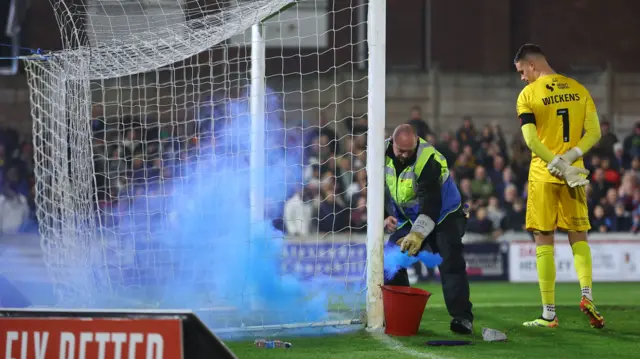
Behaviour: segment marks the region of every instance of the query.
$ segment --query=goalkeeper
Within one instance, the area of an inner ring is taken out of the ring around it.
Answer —
[[[389,245],[398,244],[403,252],[414,256],[421,250],[429,250],[441,255],[443,262],[439,266],[445,303],[449,313],[453,318],[449,326],[453,332],[461,334],[471,334],[473,318],[465,260],[464,261],[462,239],[466,225],[466,217],[461,205],[461,197],[458,189],[450,177],[446,160],[435,148],[417,136],[412,126],[404,124],[396,128],[391,139],[386,141],[385,176],[387,213],[391,215],[385,218],[385,229],[389,232],[393,232],[389,240]],[[386,285],[409,286],[407,270],[402,268],[391,280],[385,281]]]
[[[555,287],[554,232],[557,227],[567,231],[574,258],[574,264],[581,287],[580,307],[589,319],[591,326],[602,329],[605,320],[596,309],[592,296],[592,260],[586,234],[590,227],[586,195],[584,185],[588,184],[587,173],[581,157],[595,145],[601,136],[600,127],[595,105],[587,89],[575,80],[556,73],[549,65],[541,49],[537,45],[527,44],[521,47],[515,56],[514,63],[523,81],[528,84],[521,92],[517,101],[517,112],[520,119],[523,136],[533,155],[530,166],[526,218],[526,229],[533,232],[536,244],[536,262],[543,309],[540,317],[522,324],[533,327],[558,327],[558,321],[555,309]]]

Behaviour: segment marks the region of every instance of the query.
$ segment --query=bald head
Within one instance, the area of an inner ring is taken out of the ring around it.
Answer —
[[[399,126],[395,129],[392,137],[395,144],[404,149],[414,149],[417,145],[417,135],[412,125],[404,124]]]
[[[418,138],[414,129],[411,125],[405,124],[396,127],[392,136],[394,153],[397,159],[404,161],[410,158],[414,153],[416,149],[418,141]]]

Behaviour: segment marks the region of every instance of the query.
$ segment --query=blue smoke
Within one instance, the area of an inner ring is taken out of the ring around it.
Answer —
[[[174,309],[185,308],[195,310],[211,329],[235,327],[319,322],[336,318],[330,300],[337,298],[341,305],[351,309],[362,299],[362,284],[351,286],[326,281],[320,273],[309,280],[283,272],[282,254],[286,243],[283,233],[275,229],[272,220],[282,217],[284,202],[302,181],[303,167],[302,144],[295,146],[285,143],[287,138],[281,118],[281,98],[267,89],[265,168],[256,168],[250,164],[251,145],[250,138],[251,121],[248,96],[216,102],[217,106],[204,108],[211,117],[201,123],[200,132],[210,132],[211,141],[201,141],[197,155],[181,169],[181,176],[170,184],[171,190],[168,194],[150,185],[125,208],[120,209],[117,232],[107,249],[99,249],[93,281],[98,284],[90,305],[100,308],[119,308],[126,307]],[[251,171],[260,171],[265,177],[265,221],[255,222],[250,216]],[[109,262],[107,266],[102,265],[106,256]]]
[[[65,260],[53,266],[65,270],[54,275],[54,290],[39,283],[34,286],[17,288],[28,298],[10,294],[7,281],[0,277],[0,291],[4,294],[0,306],[17,303],[24,306],[29,304],[70,308],[123,309],[191,309],[214,331],[224,338],[241,338],[239,333],[220,334],[219,329],[298,323],[310,323],[357,318],[364,299],[364,262],[341,264],[336,258],[340,256],[350,259],[354,251],[365,252],[364,244],[338,244],[328,241],[315,244],[308,254],[315,267],[303,275],[296,275],[295,267],[301,266],[300,257],[283,258],[283,253],[292,254],[303,247],[287,246],[283,233],[275,228],[271,220],[282,218],[284,202],[301,186],[303,171],[303,145],[301,136],[292,140],[285,130],[282,118],[282,100],[267,88],[265,169],[251,166],[250,117],[248,94],[236,99],[213,99],[202,108],[199,126],[199,148],[188,150],[187,160],[174,162],[176,177],[163,183],[151,181],[146,175],[146,182],[129,188],[116,208],[100,222],[100,231],[90,243],[48,248],[49,256]],[[250,200],[252,171],[259,171],[265,178],[265,220],[257,222],[251,218]],[[11,273],[13,284],[22,281],[27,268],[4,268],[0,260],[0,273]],[[319,334],[354,329],[348,327],[341,329],[303,329],[293,334]],[[15,258],[19,254],[17,250],[4,253]],[[52,304],[54,291],[59,302]],[[46,275],[37,273],[40,279]]]
[[[384,271],[385,279],[391,280],[399,270],[408,268],[419,261],[423,262],[428,268],[434,268],[442,263],[442,259],[440,255],[425,251],[420,251],[417,256],[411,256],[406,253],[401,252],[400,247],[395,245],[387,245],[384,250]]]

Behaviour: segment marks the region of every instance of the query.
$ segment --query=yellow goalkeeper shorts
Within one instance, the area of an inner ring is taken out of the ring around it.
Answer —
[[[528,184],[528,190],[526,214],[526,224],[527,230],[552,231],[558,228],[570,231],[588,231],[591,227],[589,222],[586,192],[583,186],[572,188],[565,184],[530,181]]]

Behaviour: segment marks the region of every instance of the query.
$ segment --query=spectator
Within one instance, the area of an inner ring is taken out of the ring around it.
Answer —
[[[524,208],[524,200],[517,198],[519,199],[515,199],[511,208],[506,211],[506,214],[503,218],[500,226],[502,230],[507,231],[521,232],[526,230],[526,214]]]
[[[618,142],[613,145],[613,150],[612,167],[618,171],[621,172],[628,168],[629,168],[629,161],[625,157],[622,143]]]
[[[504,208],[508,211],[513,208],[514,202],[515,204],[517,197],[518,199],[518,191],[516,186],[512,184],[506,186],[504,192],[504,199],[503,204]]]
[[[472,178],[476,165],[474,159],[465,153],[458,154],[458,156],[454,167],[459,179]]]
[[[604,233],[608,232],[607,222],[607,218],[605,216],[605,212],[602,206],[598,205],[594,208],[594,216],[591,222],[591,232],[597,232]]]
[[[411,113],[409,121],[406,123],[413,127],[419,137],[426,140],[426,136],[431,133],[430,129],[427,123],[423,119],[421,113],[421,109],[418,105],[411,108]]]
[[[19,160],[15,160],[8,164],[4,168],[4,174],[3,178],[4,180],[2,185],[8,187],[12,191],[18,194],[25,196],[29,196],[30,192],[30,187],[27,179],[22,168],[22,164]]]
[[[364,114],[356,118],[354,122],[353,123],[353,128],[348,132],[351,132],[355,134],[360,137],[364,137],[362,136],[367,132],[368,128],[368,120],[367,116]]]
[[[476,142],[476,137],[477,133],[472,122],[471,116],[463,116],[463,122],[462,126],[458,130],[456,134],[457,139],[461,145],[469,145],[475,148]]]
[[[463,202],[473,201],[474,199],[473,192],[472,194],[471,180],[467,178],[463,178],[465,179],[460,180],[460,184],[459,187],[462,199],[462,203]]]
[[[2,234],[14,234],[20,231],[27,223],[30,211],[27,197],[19,192],[14,190],[10,184],[6,183],[2,188],[0,195],[0,238]]]
[[[501,154],[501,155],[506,156],[507,154],[507,142],[504,134],[502,128],[497,121],[494,121],[492,125],[492,129],[495,137],[494,144],[496,144]]]
[[[461,151],[459,150],[461,149],[459,140],[453,139],[448,142],[450,152],[456,156],[458,156],[459,155]]]
[[[588,154],[587,157],[589,160],[589,164],[587,165],[584,166],[592,172],[596,170],[594,169],[600,168],[601,164],[601,158],[599,155],[595,154]]]
[[[603,168],[596,168],[593,174],[592,178],[591,185],[593,189],[593,196],[597,203],[606,195],[607,190],[611,187],[610,184],[605,181],[605,174]]]
[[[491,235],[494,229],[493,222],[487,217],[488,213],[487,209],[484,207],[480,207],[475,211],[475,215],[469,219],[467,227],[467,231],[480,234]]]
[[[515,182],[513,171],[510,167],[506,167],[502,172],[502,178],[498,180],[495,184],[495,189],[496,193],[501,201],[504,202],[504,196],[505,190],[508,186],[512,185],[512,186],[516,187]]]
[[[518,187],[521,189],[528,177],[529,164],[531,160],[531,154],[523,139],[520,137],[514,139],[511,144],[511,166],[514,172]]]
[[[630,167],[630,171],[636,174],[636,176],[640,176],[640,157],[634,157],[631,161]]]
[[[340,180],[340,184],[342,188],[349,188],[350,184],[354,182],[355,178],[354,173],[352,170],[352,161],[351,156],[347,155],[348,154],[343,154],[338,161],[338,176]]]
[[[320,182],[320,166],[318,163],[314,163],[306,167],[304,178],[306,183],[309,184],[313,184],[319,186]]]
[[[309,126],[304,130],[305,136],[303,146],[307,146],[308,144],[313,142],[320,137],[323,137],[322,141],[322,145],[329,150],[340,152],[340,145],[337,139],[334,123],[336,122],[330,120],[322,110],[318,114],[316,125]],[[355,121],[351,118],[348,124],[348,133],[352,133],[355,125]]]
[[[285,202],[284,209],[284,217],[285,227],[289,235],[297,236],[296,235],[304,236],[308,235],[311,226],[313,206],[307,201],[311,191],[305,189],[297,192],[289,199]]]
[[[619,186],[620,180],[620,173],[611,167],[611,160],[608,158],[603,158],[601,164],[600,168],[604,169],[604,176],[605,180],[610,186],[615,187]]]
[[[367,200],[366,196],[361,196],[357,198],[356,208],[352,209],[351,216],[351,226],[354,231],[359,232],[366,232],[367,216],[366,208]]]
[[[480,141],[478,150],[475,152],[474,157],[477,163],[484,166],[487,166],[491,164],[491,158],[492,156],[491,151],[494,155],[496,151],[491,149],[492,142]]]
[[[450,147],[449,142],[443,141],[438,141],[437,137],[432,133],[428,134],[426,140],[436,148],[436,150],[440,152],[445,158],[447,162],[449,169],[454,169],[455,161],[457,154],[452,151]],[[441,137],[446,137],[445,135]]]
[[[130,154],[135,152],[141,150],[142,142],[140,141],[139,130],[136,128],[131,128],[125,132],[125,137],[120,148],[120,156],[126,157]]]
[[[609,217],[613,215],[614,213],[615,206],[616,206],[618,202],[618,198],[617,191],[615,188],[609,188],[606,193],[605,198],[602,199],[600,204],[601,204],[605,213],[605,216]]]
[[[482,143],[486,143],[489,144],[493,142],[494,140],[494,136],[493,131],[490,125],[485,125],[483,128],[479,141]]]
[[[345,195],[347,200],[351,200],[352,198],[357,196],[362,195],[362,193],[366,188],[366,171],[363,169],[355,173],[355,181],[350,184],[346,190]]]
[[[629,211],[635,208],[633,202],[634,196],[634,192],[636,192],[636,176],[633,172],[628,172],[623,175],[620,187],[618,189],[618,197],[620,202],[625,206],[625,210]]]
[[[505,160],[501,155],[497,155],[493,158],[491,166],[488,171],[488,175],[492,183],[497,184],[503,182],[503,178],[505,170]]]
[[[489,178],[487,177],[485,168],[481,166],[477,166],[475,169],[475,174],[474,178],[471,183],[471,188],[474,198],[484,199],[488,199],[494,192],[494,187]]]
[[[593,153],[598,154],[603,157],[608,158],[612,158],[614,154],[614,146],[618,141],[617,136],[611,132],[611,127],[609,122],[605,119],[600,122],[601,130],[601,138],[597,144],[592,149]]]
[[[487,218],[493,222],[493,228],[501,228],[501,223],[506,214],[505,210],[500,207],[498,198],[492,195],[489,199],[487,209]]]
[[[476,159],[476,155],[475,157],[474,152],[473,146],[469,144],[465,144],[463,147],[463,154],[464,154],[470,159],[473,164],[474,168],[478,163]]]
[[[629,213],[625,210],[625,206],[621,203],[617,203],[615,207],[615,211],[609,220],[611,224],[610,224],[609,228],[611,232],[630,232],[632,225],[632,219]]]
[[[333,193],[332,189],[323,189],[322,192],[323,196],[319,206],[318,226],[319,232],[339,232],[347,228],[349,221],[349,212],[343,202]]]
[[[624,153],[632,158],[640,157],[640,123],[636,123],[634,128],[633,133],[626,137],[623,142]]]

